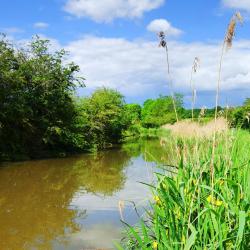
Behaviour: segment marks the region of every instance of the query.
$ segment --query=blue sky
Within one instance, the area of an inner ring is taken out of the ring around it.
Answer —
[[[198,95],[197,105],[213,106],[217,75],[217,67],[222,43],[226,28],[231,17],[236,10],[240,10],[245,20],[244,26],[237,28],[236,38],[233,46],[226,54],[222,77],[222,90],[221,105],[239,105],[246,97],[250,97],[250,5],[250,0],[100,0],[38,0],[34,1],[24,0],[0,1],[0,7],[2,11],[0,18],[0,31],[5,33],[16,42],[29,39],[35,34],[51,39],[53,46],[57,49],[64,48],[70,52],[69,60],[75,61],[81,68],[81,73],[86,79],[86,88],[79,91],[79,94],[84,95],[91,93],[96,87],[105,86],[115,88],[124,94],[128,102],[137,102],[142,103],[145,99],[156,97],[160,94],[169,94],[167,81],[165,57],[164,52],[158,47],[156,33],[158,29],[166,29],[169,45],[171,69],[174,86],[174,91],[185,94],[185,100],[187,107],[190,100],[189,80],[193,59],[197,55],[202,62],[199,71],[194,77],[194,81]]]

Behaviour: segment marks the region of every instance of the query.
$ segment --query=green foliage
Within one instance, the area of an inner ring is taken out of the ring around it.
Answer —
[[[89,142],[94,148],[99,149],[104,148],[114,143],[118,143],[122,137],[122,132],[126,125],[123,117],[124,115],[124,99],[122,95],[118,92],[114,90],[106,88],[100,88],[95,91],[90,97],[86,98],[80,99],[78,103],[79,116],[82,121],[80,123],[83,127],[87,128],[87,132],[86,137]]]
[[[128,125],[137,124],[140,122],[141,118],[141,111],[142,109],[140,105],[138,104],[126,104],[124,107],[124,117],[125,119],[128,123]]]
[[[62,152],[75,150],[79,146],[75,142],[75,129],[72,122],[75,119],[76,113],[72,96],[78,82],[82,85],[82,81],[75,76],[75,73],[79,71],[79,67],[72,63],[66,65],[63,61],[65,55],[65,51],[49,52],[49,40],[42,40],[37,37],[35,37],[26,49],[14,50],[12,45],[3,37],[0,41],[0,142],[0,157],[7,159],[11,159],[19,156],[39,157],[48,151],[52,152],[55,151]]]
[[[205,109],[204,111],[204,115],[202,115],[202,118],[214,118],[215,108],[211,108],[209,109]],[[191,119],[192,117],[192,110],[190,109],[183,109],[181,113],[181,118],[184,119]],[[202,111],[202,109],[198,108],[196,109],[194,109],[194,120],[198,121],[200,118]],[[221,108],[223,107],[218,106],[218,112],[224,112],[225,109]]]
[[[17,50],[3,36],[0,43],[0,159],[10,160],[14,159],[17,160],[29,158],[38,158],[50,156],[63,156],[68,153],[80,152],[85,150],[100,149],[111,145],[120,141],[122,137],[122,131],[135,122],[140,119],[140,105],[125,105],[123,97],[119,92],[109,89],[104,88],[96,90],[90,97],[81,99],[75,98],[75,92],[76,88],[83,85],[83,78],[75,77],[80,68],[73,63],[66,64],[64,60],[66,55],[65,50],[51,52],[48,40],[42,40],[36,36],[27,47]]]
[[[127,104],[124,106],[123,119],[122,117],[124,126],[126,128],[123,132],[123,137],[135,137],[140,136],[141,124],[141,106],[138,104]]]
[[[234,109],[233,108],[229,114],[229,118],[233,127],[236,127],[250,130],[250,98],[247,98],[243,105],[243,106]]]
[[[154,200],[151,204],[151,209],[147,211],[140,224],[134,227],[128,226],[128,244],[125,244],[124,249],[156,249],[161,250],[172,249],[249,249],[250,245],[250,216],[249,212],[250,196],[249,182],[250,170],[250,149],[248,146],[250,142],[250,134],[242,131],[231,132],[216,138],[218,145],[216,149],[215,160],[215,173],[214,184],[211,183],[210,172],[212,148],[212,141],[208,139],[194,140],[182,140],[179,149],[179,153],[176,152],[176,156],[180,155],[180,161],[178,167],[169,167],[172,169],[167,169],[165,174],[157,174],[158,182],[156,186],[151,186],[154,194]],[[179,145],[178,140],[173,138],[174,144]]]
[[[159,127],[164,124],[169,123],[173,123],[176,121],[173,104],[172,98],[169,96],[160,96],[159,98],[155,99],[149,99],[145,101],[142,110],[142,125],[147,128],[154,127]],[[182,110],[183,103],[182,96],[176,94],[175,96],[175,100],[177,111],[178,112]]]

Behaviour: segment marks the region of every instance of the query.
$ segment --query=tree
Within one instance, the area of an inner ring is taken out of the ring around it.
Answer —
[[[65,64],[64,60],[66,53],[64,50],[53,52],[49,52],[49,40],[42,40],[38,37],[35,37],[26,49],[15,50],[11,44],[3,37],[0,41],[0,127],[0,150],[2,158],[11,158],[21,156],[36,158],[42,156],[48,152],[63,152],[75,150],[78,146],[74,138],[77,132],[74,127],[73,122],[77,114],[75,109],[74,102],[72,97],[78,83],[82,86],[82,79],[76,78],[75,73],[79,71],[79,67],[73,63]]]
[[[123,96],[118,92],[114,90],[107,88],[100,88],[95,91],[89,98],[84,98],[80,100],[79,107],[81,116],[85,118],[88,122],[89,129],[88,132],[88,137],[90,141],[94,144],[95,148],[100,149],[119,142],[122,137],[122,131],[126,126],[123,119],[124,111],[124,104],[125,104]]]
[[[230,117],[231,122],[233,127],[239,127],[245,129],[250,129],[250,98],[247,98],[243,104],[243,106],[237,108],[232,110],[232,111],[229,117]]]
[[[125,119],[128,125],[129,126],[133,124],[136,124],[140,122],[141,118],[141,111],[142,109],[140,105],[138,104],[126,104],[124,107],[124,113]]]
[[[144,102],[141,115],[142,117],[142,125],[146,127],[158,127],[164,124],[169,123],[174,123],[176,119],[175,118],[175,114],[173,104],[172,97],[168,96],[160,96],[159,98],[155,99],[149,99]],[[175,103],[177,110],[178,111],[182,110],[183,103],[182,99],[183,99],[181,95],[175,95]]]

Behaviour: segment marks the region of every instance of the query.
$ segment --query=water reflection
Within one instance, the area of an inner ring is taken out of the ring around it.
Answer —
[[[131,224],[138,220],[128,201],[134,201],[139,205],[146,201],[150,194],[147,188],[137,181],[151,182],[153,178],[154,167],[160,156],[158,147],[160,141],[130,143],[121,149],[116,149],[100,153],[96,155],[86,155],[76,156],[65,159],[59,159],[24,162],[20,163],[4,164],[0,169],[0,249],[8,250],[39,249],[67,249],[108,248],[112,247],[112,241],[120,237],[121,230],[120,215],[118,209],[118,200],[125,200],[124,218]],[[146,156],[145,151],[150,151],[154,155],[150,159]]]

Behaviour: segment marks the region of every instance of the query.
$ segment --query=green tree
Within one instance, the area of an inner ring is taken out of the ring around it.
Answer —
[[[75,139],[77,132],[73,122],[77,114],[75,109],[74,102],[72,97],[78,83],[82,86],[82,79],[76,78],[75,73],[79,71],[79,67],[73,63],[65,64],[64,60],[66,53],[64,50],[53,52],[49,52],[49,40],[42,40],[38,37],[35,37],[26,49],[15,50],[11,44],[3,37],[0,41],[0,143],[0,150],[2,158],[16,158],[23,156],[33,158],[41,157],[50,152],[65,152],[75,150],[79,145]]]
[[[122,137],[122,132],[126,127],[126,125],[123,118],[124,114],[124,104],[125,104],[123,96],[118,92],[114,90],[107,88],[100,88],[95,91],[90,97],[81,99],[79,103],[80,116],[84,118],[88,123],[89,128],[88,131],[88,136],[90,143],[94,144],[95,148],[100,149],[119,142]]]
[[[231,123],[233,127],[239,127],[245,129],[250,129],[250,98],[247,98],[243,104],[243,106],[237,108],[232,110],[230,113],[229,118],[230,116]]]
[[[149,99],[145,101],[142,110],[142,125],[145,127],[158,127],[164,124],[169,123],[174,123],[176,119],[175,118],[174,108],[173,106],[172,97],[168,96],[160,96],[159,98],[155,99]],[[181,95],[177,94],[175,96],[175,103],[177,108],[177,112],[183,111],[182,110],[183,102],[183,98]]]

